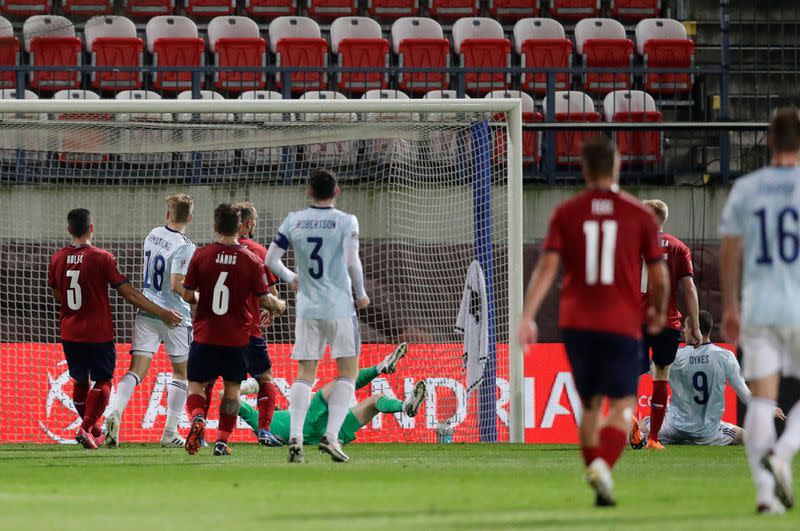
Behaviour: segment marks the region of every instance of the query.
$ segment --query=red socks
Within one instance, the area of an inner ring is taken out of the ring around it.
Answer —
[[[213,390],[215,383],[215,381],[207,383],[204,390],[205,394],[205,399],[204,410],[203,414],[204,418],[208,418],[213,395]]]
[[[592,447],[590,448],[586,447],[582,447],[581,449],[584,461],[587,468],[596,458],[600,457],[599,451],[597,447]]]
[[[275,384],[271,382],[267,383],[263,383],[259,382],[259,388],[257,400],[257,405],[259,413],[258,428],[261,429],[269,430],[275,409],[276,397],[276,388]]]
[[[86,415],[86,402],[89,389],[89,383],[81,383],[74,381],[72,397],[74,406],[81,419]]]
[[[190,420],[194,419],[198,415],[205,417],[206,405],[206,398],[198,394],[190,394],[187,398],[186,405],[186,409]]]
[[[667,404],[669,385],[668,381],[653,381],[653,391],[651,399],[650,431],[648,437],[651,440],[658,441],[659,433],[664,420]]]
[[[88,395],[86,399],[85,414],[83,418],[82,428],[86,431],[90,431],[96,424],[108,404],[111,390],[111,380],[105,380],[96,382],[92,390],[88,392]]]
[[[602,457],[611,469],[613,467],[623,452],[627,442],[627,434],[626,432],[610,426],[606,426],[600,431],[599,438],[600,445],[597,451],[597,457]]]
[[[221,411],[217,433],[217,442],[221,441],[226,443],[232,432],[235,428],[237,417],[237,415],[230,415],[226,414]]]

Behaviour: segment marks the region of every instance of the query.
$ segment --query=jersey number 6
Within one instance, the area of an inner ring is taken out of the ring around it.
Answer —
[[[212,311],[217,315],[224,315],[227,313],[229,306],[229,288],[224,284],[229,272],[221,272],[215,285],[212,297]]]

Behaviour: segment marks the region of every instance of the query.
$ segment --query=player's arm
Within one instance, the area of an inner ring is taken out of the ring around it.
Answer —
[[[519,340],[522,345],[531,344],[537,342],[538,330],[535,318],[545,297],[549,291],[560,267],[560,255],[554,251],[545,251],[539,260],[531,276],[526,292],[523,310],[522,320],[519,331]]]
[[[648,326],[650,333],[655,334],[660,333],[664,326],[666,319],[666,309],[668,300],[669,286],[669,280],[667,268],[663,261],[655,261],[647,264],[649,284],[648,287]]]
[[[357,219],[352,215],[353,226],[350,229],[350,234],[345,236],[344,252],[347,269],[355,295],[357,308],[364,309],[371,303],[365,289],[363,268],[359,254],[359,227]]]
[[[124,283],[116,288],[121,296],[131,304],[143,311],[159,317],[167,326],[174,327],[180,324],[183,319],[182,315],[174,311],[168,310],[154,303],[145,297],[140,291],[136,289],[128,283]]]
[[[680,278],[680,283],[682,290],[687,316],[690,321],[690,324],[694,341],[692,344],[697,347],[702,341],[702,335],[699,329],[699,301],[697,289],[692,276],[688,275]]]
[[[255,256],[252,263],[251,282],[250,287],[252,292],[258,299],[261,308],[277,315],[284,313],[286,309],[286,302],[275,295],[270,290],[267,273],[264,270],[264,265],[259,262]]]
[[[746,405],[749,404],[751,397],[751,392],[746,383],[741,373],[740,367],[735,357],[732,353],[728,352],[726,354],[724,366],[725,370],[725,376],[727,381],[735,391],[737,396],[742,403]]]

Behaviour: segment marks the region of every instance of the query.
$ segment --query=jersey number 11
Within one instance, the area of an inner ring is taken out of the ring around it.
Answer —
[[[618,222],[614,220],[605,220],[601,222],[590,220],[583,223],[583,230],[585,238],[586,284],[591,286],[598,284],[598,275],[600,284],[605,285],[610,285],[614,283],[614,262],[617,239]]]

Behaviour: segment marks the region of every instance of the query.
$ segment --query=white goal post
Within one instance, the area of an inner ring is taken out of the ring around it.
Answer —
[[[392,100],[271,100],[0,100],[0,307],[2,358],[22,372],[22,398],[9,402],[11,382],[0,373],[0,395],[6,414],[25,419],[23,432],[2,442],[61,440],[69,432],[53,411],[71,404],[51,383],[63,377],[63,367],[52,364],[30,372],[40,360],[53,358],[58,338],[57,312],[42,283],[49,255],[70,242],[63,228],[67,210],[81,206],[92,210],[97,228],[96,244],[112,251],[136,287],[142,287],[140,245],[150,228],[163,222],[163,199],[167,193],[185,191],[196,197],[195,220],[188,234],[199,246],[211,241],[210,210],[219,202],[251,200],[260,211],[255,239],[266,245],[286,212],[304,205],[303,180],[311,168],[324,166],[338,173],[343,190],[339,208],[356,213],[360,219],[367,286],[376,305],[362,316],[368,361],[380,358],[391,343],[409,341],[411,376],[392,382],[373,381],[371,391],[400,395],[428,366],[442,369],[432,385],[441,385],[442,393],[427,402],[426,431],[413,431],[413,419],[400,418],[373,421],[370,430],[393,425],[392,440],[430,441],[441,422],[454,423],[456,440],[524,442],[523,351],[515,339],[523,304],[522,115],[520,99]],[[466,373],[460,341],[453,333],[469,264],[474,260],[482,266],[487,279],[492,389],[480,388],[483,398],[471,399],[446,376]],[[163,414],[157,392],[164,387],[160,372],[148,386],[150,404],[144,404],[136,422],[149,427]],[[112,293],[118,344],[128,342],[133,310]],[[267,332],[268,343],[277,343],[272,358],[282,356],[282,344],[292,342],[292,312]],[[492,413],[489,420],[469,420],[471,408]],[[452,390],[454,411],[441,413],[444,396]],[[125,347],[118,347],[118,369],[128,364]],[[23,403],[48,399],[41,412]],[[276,375],[291,381],[293,374]]]

